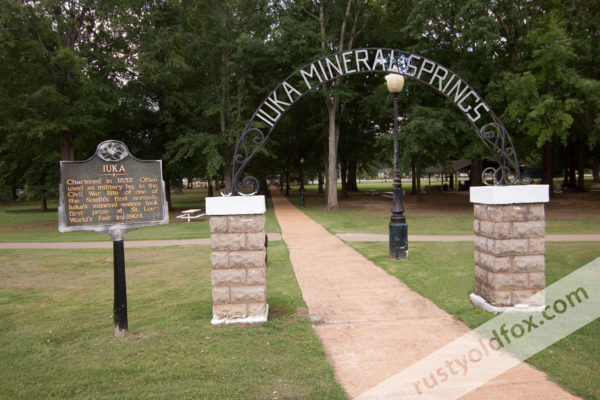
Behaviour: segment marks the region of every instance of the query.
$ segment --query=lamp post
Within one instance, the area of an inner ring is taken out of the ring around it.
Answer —
[[[304,159],[305,158],[301,157],[300,162],[300,207],[304,207],[305,203],[304,194],[304,173],[303,169],[304,163]]]
[[[404,210],[402,202],[402,194],[400,173],[399,166],[399,149],[398,126],[398,96],[404,85],[404,77],[396,73],[391,73],[386,76],[386,84],[393,97],[394,115],[394,123],[393,127],[394,133],[394,168],[393,191],[393,202],[392,213],[389,226],[389,250],[390,258],[394,260],[408,260],[408,248],[407,227],[406,220],[403,214]],[[395,67],[393,71],[398,71]]]

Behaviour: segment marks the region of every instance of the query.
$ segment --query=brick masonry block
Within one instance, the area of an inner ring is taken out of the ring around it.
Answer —
[[[254,304],[248,304],[248,316],[261,316],[265,314],[266,312],[266,303],[256,303]]]
[[[231,303],[260,303],[266,301],[266,289],[264,285],[258,286],[247,286],[231,287],[230,291]]]
[[[543,272],[538,272],[534,273],[528,273],[529,281],[528,287],[534,289],[544,289],[545,287],[545,273]]]
[[[248,314],[247,304],[213,304],[213,315],[220,319],[245,318]]]
[[[473,227],[475,235],[480,233],[480,220],[476,218],[475,217]]]
[[[212,251],[211,254],[211,264],[213,268],[228,268],[229,266],[229,254],[231,253],[224,251]]]
[[[234,251],[239,250],[243,250],[245,246],[245,235],[239,233],[235,234],[221,233],[215,233],[211,235],[211,250],[230,250]]]
[[[521,303],[528,304],[534,304],[534,303],[533,299],[528,299],[536,293],[536,290],[526,289],[522,289],[524,290],[513,290],[512,293],[512,303],[516,305]]]
[[[503,215],[502,216],[502,220],[506,222],[510,222],[527,221],[529,220],[529,209],[528,205],[503,205],[502,208]]]
[[[219,286],[217,287],[213,286],[212,291],[213,304],[226,304],[230,303],[229,288],[230,287],[224,286]]]
[[[510,272],[511,266],[511,257],[498,257],[485,253],[480,253],[478,265],[487,270],[491,272]]]
[[[474,216],[475,220],[487,220],[487,215],[485,207],[483,204],[474,204]]]
[[[491,304],[497,306],[513,306],[511,292],[510,290],[489,290],[487,293],[487,297],[483,297]]]
[[[487,277],[488,279],[488,285],[494,290],[524,289],[529,288],[528,275],[527,273],[489,273]]]
[[[492,205],[480,204],[474,204],[474,210],[475,218],[481,221],[502,222],[502,216],[501,209],[498,209],[498,207]]]
[[[476,282],[478,280],[483,283],[486,283],[487,285],[487,279],[488,271],[482,268],[477,265],[475,265],[475,278]]]
[[[545,206],[542,202],[542,204],[529,204],[528,207],[529,208],[528,213],[528,217],[529,221],[539,220],[544,221],[545,219]]]
[[[542,238],[538,238],[528,239],[528,254],[533,255],[541,255],[545,254],[545,239],[543,236]]]
[[[246,284],[249,285],[262,285],[266,284],[266,268],[254,268],[250,269],[247,269],[247,273]]]
[[[511,227],[511,223],[507,222],[498,222],[484,221],[480,221],[480,230],[479,235],[484,236],[488,238],[503,239],[507,239],[512,237]]]
[[[265,234],[262,232],[258,233],[247,233],[246,236],[246,250],[261,250],[265,248]]]
[[[519,205],[508,205],[504,206],[504,211],[503,220],[516,222],[521,221],[536,221],[541,220],[542,222],[545,218],[544,208],[544,204],[521,204]]]
[[[485,283],[484,283],[477,280],[475,281],[479,283],[479,292],[477,292],[475,293],[486,299],[490,298],[489,297],[489,294],[492,289]]]
[[[529,251],[529,244],[527,239],[508,239],[504,240],[500,239],[488,239],[488,248],[490,253],[497,256],[527,255]]]
[[[229,233],[257,233],[264,232],[265,219],[265,215],[240,215],[236,216],[231,216],[227,217],[229,222]]]
[[[512,222],[512,236],[515,238],[537,238],[545,236],[545,222],[537,220],[536,221],[518,222]]]
[[[266,250],[262,250],[254,251],[237,251],[229,253],[229,263],[230,267],[235,268],[260,268],[266,266],[265,259],[266,254]]]
[[[545,259],[544,255],[528,255],[526,256],[516,256],[513,258],[512,269],[513,272],[543,272],[545,269]]]
[[[474,245],[475,249],[481,252],[487,252],[488,250],[488,239],[482,236],[480,236],[476,235],[474,239]]]
[[[228,229],[228,218],[225,216],[211,216],[209,220],[209,225],[211,234],[212,233],[227,233]]]
[[[246,281],[246,269],[216,269],[211,272],[211,280],[213,286],[228,286],[242,284]]]

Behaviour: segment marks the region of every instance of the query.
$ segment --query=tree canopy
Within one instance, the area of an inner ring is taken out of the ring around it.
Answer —
[[[183,177],[219,179],[231,187],[231,166],[236,140],[261,100],[293,70],[323,55],[366,46],[404,49],[439,62],[465,79],[496,111],[514,139],[521,161],[543,170],[542,181],[549,184],[556,173],[565,170],[565,184],[583,191],[583,170],[599,163],[597,154],[600,143],[600,46],[600,4],[593,0],[531,2],[526,0],[389,1],[383,0],[123,0],[17,1],[1,0],[0,9],[0,64],[3,75],[0,86],[0,199],[15,198],[17,189],[26,188],[27,196],[44,200],[57,192],[59,160],[87,159],[100,141],[110,138],[123,140],[139,158],[164,159],[164,175],[168,185],[178,185]],[[391,163],[391,97],[380,74],[337,78],[291,107],[248,172],[265,177],[274,175],[297,176],[298,160],[303,157],[308,175],[334,182],[341,169],[344,191],[353,190],[358,171]],[[418,84],[408,84],[400,99],[403,169],[418,172],[428,165],[446,163],[449,159],[486,157],[486,150],[459,112],[440,96]],[[337,208],[337,184],[327,190],[328,208]]]

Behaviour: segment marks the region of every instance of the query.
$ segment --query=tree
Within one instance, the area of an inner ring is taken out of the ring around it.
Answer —
[[[567,145],[575,116],[583,111],[585,95],[593,96],[594,90],[589,90],[597,84],[582,78],[573,67],[576,57],[572,42],[563,25],[553,12],[537,19],[526,37],[526,43],[531,56],[519,64],[520,72],[505,73],[500,84],[509,100],[502,117],[512,122],[518,131],[534,137],[538,148],[543,148],[543,168],[542,183],[552,185],[554,173],[553,148],[557,144]]]
[[[4,142],[0,155],[17,150],[23,158],[32,153],[25,163],[16,164],[9,185],[28,185],[28,196],[40,195],[44,203],[48,186],[57,186],[50,181],[58,175],[58,164],[50,160],[74,160],[76,152],[76,143],[97,143],[107,125],[107,117],[116,101],[118,89],[117,77],[123,68],[120,55],[126,53],[126,43],[114,17],[125,11],[117,2],[78,1],[46,2],[0,2],[0,15],[2,27],[0,51],[4,77],[0,91],[0,112],[4,122],[0,131]],[[89,156],[88,149],[81,149],[82,158]]]
[[[327,2],[318,0],[299,2],[305,13],[315,21],[321,54],[343,51],[353,49],[357,38],[368,24],[370,16],[377,7],[386,4],[382,1],[377,2],[365,0],[344,0]],[[337,189],[337,157],[340,129],[338,115],[343,109],[342,77],[336,77],[332,83],[324,86],[322,92],[328,116],[327,134],[328,142],[328,154],[326,187],[327,197],[327,209],[335,209],[339,208]]]

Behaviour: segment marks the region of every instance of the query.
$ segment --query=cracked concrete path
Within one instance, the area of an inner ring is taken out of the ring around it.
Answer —
[[[312,319],[321,322],[314,325],[314,330],[321,340],[327,355],[334,367],[336,377],[350,397],[356,397],[441,347],[468,332],[468,328],[425,298],[410,290],[407,286],[372,263],[296,208],[274,188],[271,193],[276,215],[282,230],[282,237],[288,246],[293,267]],[[522,363],[464,397],[468,399],[571,399],[576,398],[555,384],[547,380],[544,373]],[[369,398],[388,398],[382,392],[380,396]]]

